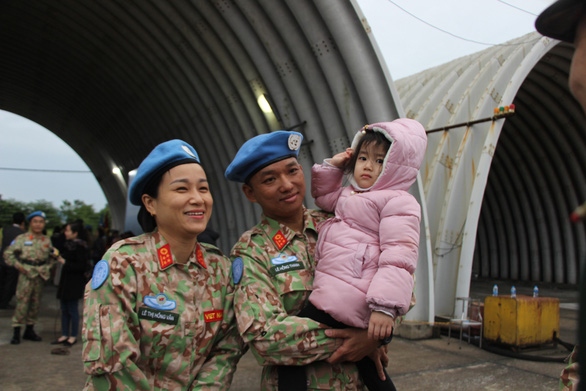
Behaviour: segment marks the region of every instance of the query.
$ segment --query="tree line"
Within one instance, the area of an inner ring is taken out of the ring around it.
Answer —
[[[0,199],[0,222],[2,225],[11,223],[13,214],[17,212],[22,212],[26,216],[33,211],[40,210],[46,213],[46,228],[49,233],[56,227],[60,227],[66,223],[79,219],[83,219],[84,225],[92,227],[94,233],[99,226],[107,227],[110,220],[110,214],[108,205],[100,211],[95,211],[93,206],[87,204],[80,200],[75,200],[72,202],[64,200],[58,208],[54,206],[52,202],[41,200],[26,203],[12,199]]]

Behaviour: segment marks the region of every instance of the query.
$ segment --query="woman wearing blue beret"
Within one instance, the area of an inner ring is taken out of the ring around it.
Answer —
[[[205,172],[194,148],[182,140],[171,140],[158,145],[142,162],[129,189],[129,200],[140,207],[138,217],[145,234],[119,241],[112,245],[95,267],[91,281],[86,285],[83,333],[83,359],[86,373],[90,374],[85,389],[92,390],[132,389],[139,390],[227,390],[244,347],[236,328],[233,306],[234,285],[230,278],[231,262],[214,246],[198,242],[197,236],[205,230],[212,212],[213,200]]]

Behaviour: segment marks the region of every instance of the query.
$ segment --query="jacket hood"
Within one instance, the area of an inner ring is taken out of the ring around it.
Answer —
[[[402,118],[389,122],[381,122],[368,125],[358,131],[352,142],[351,147],[354,151],[365,132],[370,130],[384,134],[387,139],[392,143],[385,157],[381,173],[373,185],[373,186],[367,189],[363,189],[357,186],[352,174],[350,174],[350,182],[353,187],[361,191],[387,189],[402,190],[407,191],[415,181],[425,154],[427,143],[427,138],[425,130],[421,124],[414,120],[406,118]]]

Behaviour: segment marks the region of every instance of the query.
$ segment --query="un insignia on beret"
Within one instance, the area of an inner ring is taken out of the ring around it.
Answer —
[[[295,134],[291,134],[288,139],[288,146],[290,150],[295,151],[299,149],[301,145],[302,139],[301,135]]]

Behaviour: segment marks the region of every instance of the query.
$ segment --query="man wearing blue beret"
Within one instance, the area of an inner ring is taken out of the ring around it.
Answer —
[[[43,288],[46,281],[50,278],[51,270],[57,260],[49,238],[43,234],[46,217],[43,211],[34,211],[26,217],[29,224],[29,232],[17,236],[12,244],[5,250],[4,257],[6,264],[17,269],[20,274],[17,285],[16,294],[16,307],[12,321],[14,334],[10,344],[19,344],[21,340],[21,326],[27,325],[22,339],[39,342],[43,339],[35,333],[33,327],[37,320]]]
[[[260,222],[241,236],[231,251],[233,278],[240,288],[235,292],[234,305],[240,333],[263,368],[261,388],[265,390],[283,389],[284,385],[279,383],[277,367],[281,365],[305,365],[309,389],[366,390],[355,366],[349,362],[358,360],[377,350],[377,343],[367,338],[365,330],[346,329],[325,331],[322,324],[310,319],[294,316],[304,307],[312,288],[314,268],[314,251],[317,239],[317,225],[332,215],[319,211],[306,209],[303,204],[306,186],[303,170],[297,159],[303,138],[300,133],[288,131],[277,131],[254,137],[243,144],[224,174],[228,180],[243,183],[242,190],[249,201],[259,204],[263,211]],[[383,376],[381,361],[377,360],[379,373]]]

